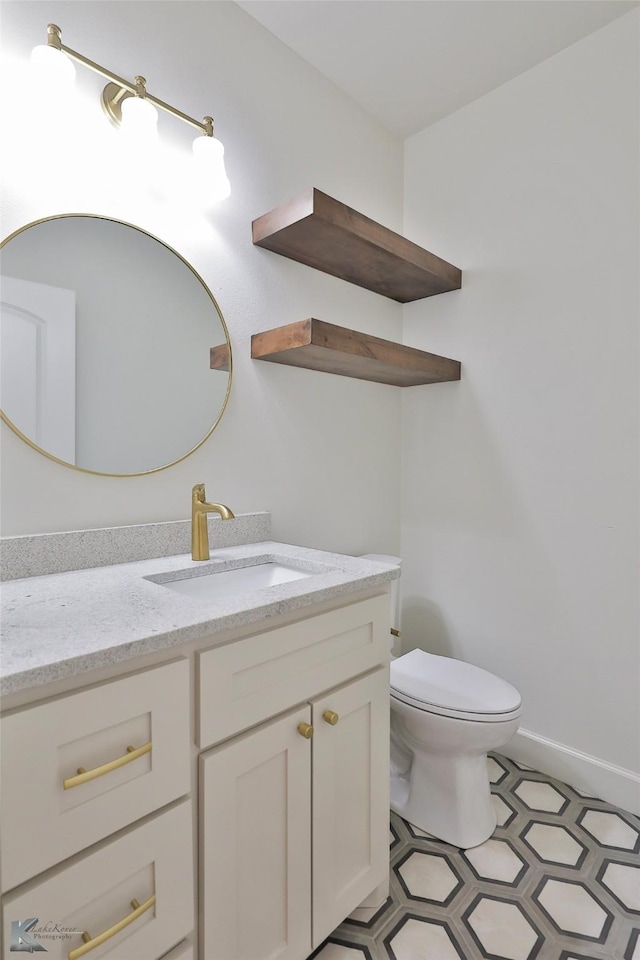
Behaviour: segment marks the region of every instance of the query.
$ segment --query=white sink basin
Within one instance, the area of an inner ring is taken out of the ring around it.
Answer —
[[[275,561],[268,561],[230,570],[214,571],[173,579],[163,579],[160,585],[184,595],[199,599],[218,599],[251,592],[280,584],[305,578],[313,574],[309,571],[303,571]]]

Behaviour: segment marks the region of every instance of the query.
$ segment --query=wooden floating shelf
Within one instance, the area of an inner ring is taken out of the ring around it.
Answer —
[[[315,188],[311,189],[252,222],[253,243],[282,255],[400,302],[404,303],[461,288],[462,276],[460,269]]]
[[[213,369],[227,371],[229,370],[229,347],[227,343],[210,348],[210,368]]]
[[[251,339],[251,358],[312,369],[329,373],[400,386],[407,386],[459,380],[461,375],[460,362],[315,319],[311,318],[253,335]]]

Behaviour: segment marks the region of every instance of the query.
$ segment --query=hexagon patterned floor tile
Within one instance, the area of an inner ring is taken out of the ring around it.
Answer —
[[[313,955],[318,960],[371,960],[371,953],[367,947],[350,944],[346,942],[330,939]]]
[[[499,898],[479,895],[463,917],[483,955],[504,958],[508,960],[535,960],[544,939],[542,933],[536,928],[520,903],[507,901]]]
[[[488,765],[489,779],[492,784],[499,784],[508,776],[509,770],[503,763],[500,763],[496,757],[490,756],[487,761]]]
[[[465,956],[456,940],[453,932],[445,921],[427,919],[405,915],[385,940],[388,956],[396,960],[412,960],[416,958],[430,956],[439,960],[465,960]]]
[[[622,863],[610,860],[605,860],[598,874],[598,879],[603,886],[607,888],[625,910],[640,916],[640,866]]]
[[[626,949],[624,956],[624,960],[640,960],[640,928],[633,931]]]
[[[463,885],[463,881],[445,855],[418,850],[414,850],[407,854],[394,868],[408,898],[440,904],[446,906],[450,903]]]
[[[517,815],[517,811],[512,808],[499,794],[493,793],[491,797],[492,805],[496,814],[497,825],[501,827],[508,826]]]
[[[614,848],[636,852],[640,852],[640,830],[633,827],[617,812],[588,808],[577,818],[577,823],[601,846]]]
[[[527,865],[515,851],[508,840],[491,838],[482,844],[474,848],[463,851],[463,855],[478,878],[509,885],[516,886],[522,878],[527,869]]]
[[[530,810],[542,812],[561,813],[565,810],[570,800],[551,783],[542,782],[538,780],[521,779],[513,790],[515,794]]]
[[[559,932],[587,940],[605,942],[610,927],[614,917],[594,896],[585,885],[577,881],[545,877],[532,896]]]
[[[521,835],[521,839],[534,854],[543,862],[580,868],[588,853],[587,848],[575,838],[566,826],[560,825],[530,822]]]
[[[389,843],[390,849],[393,849],[399,841],[399,837],[392,824],[390,824],[389,835]]]
[[[492,837],[474,849],[462,850],[429,836],[392,813],[390,831],[390,896],[366,921],[347,919],[312,955],[317,960],[640,960],[640,819],[613,806],[507,758],[493,755],[488,760],[488,773],[498,825]]]
[[[560,955],[559,960],[594,960],[593,956],[588,956],[584,954],[578,954],[569,950],[567,951],[563,951]]]

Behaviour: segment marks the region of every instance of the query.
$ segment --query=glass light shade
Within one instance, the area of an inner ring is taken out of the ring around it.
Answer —
[[[59,93],[72,87],[75,80],[75,66],[68,56],[63,52],[50,45],[39,45],[32,50],[31,57],[32,72],[35,79],[51,92]]]
[[[218,139],[208,136],[199,136],[193,142],[194,163],[199,187],[204,193],[202,199],[217,202],[227,198],[231,191],[230,183],[227,177],[224,164],[224,147]]]
[[[121,122],[120,126],[121,134],[132,142],[149,145],[157,141],[157,130],[158,114],[154,105],[144,98],[135,96],[131,96],[122,100],[121,107]]]

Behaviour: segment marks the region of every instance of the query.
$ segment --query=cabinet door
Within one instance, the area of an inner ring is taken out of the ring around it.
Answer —
[[[387,668],[380,669],[327,694],[313,702],[314,750],[313,781],[313,947],[317,947],[388,875],[389,863],[388,843],[389,805],[389,681]]]
[[[201,871],[200,894],[201,956],[208,960],[297,960],[311,953],[311,876],[310,797],[311,741],[299,734],[298,724],[310,721],[310,708],[306,705],[200,756],[200,829]]]

